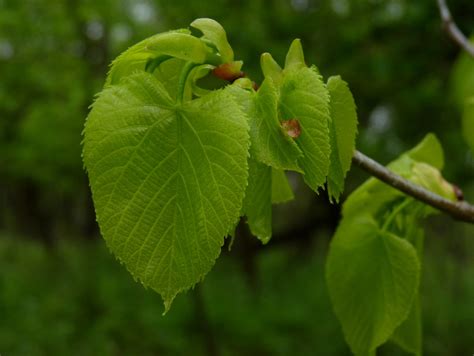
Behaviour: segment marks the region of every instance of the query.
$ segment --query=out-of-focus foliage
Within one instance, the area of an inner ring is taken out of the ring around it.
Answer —
[[[192,354],[208,356],[213,349],[224,355],[258,354],[263,355],[349,355],[339,325],[332,311],[326,289],[323,272],[325,244],[317,242],[305,247],[294,244],[261,250],[255,261],[255,275],[250,279],[235,255],[235,251],[224,254],[198,290],[177,297],[172,310],[162,318],[162,303],[155,293],[130,280],[129,275],[124,268],[117,268],[117,263],[101,241],[82,243],[67,239],[51,250],[36,242],[27,240],[19,241],[7,236],[0,236],[0,342],[2,353],[9,355],[115,355],[119,354],[162,355]],[[474,258],[472,239],[464,238],[450,244],[449,249],[463,249],[462,259],[446,253],[446,244],[436,240],[426,248],[426,271],[422,286],[424,305],[424,350],[427,355],[459,355],[468,353],[472,346],[470,335],[474,312],[472,305],[474,294],[474,266],[468,263]],[[403,355],[390,343],[379,351],[381,355]]]
[[[131,44],[163,30],[184,27],[197,17],[213,17],[225,27],[237,58],[245,61],[244,71],[259,82],[259,54],[269,50],[281,64],[292,38],[301,37],[308,63],[316,63],[325,78],[338,73],[351,85],[360,118],[358,148],[384,163],[418,142],[428,131],[436,132],[446,152],[445,177],[463,188],[467,200],[474,201],[474,160],[461,134],[461,114],[457,110],[449,79],[459,50],[442,30],[435,1],[427,0],[254,0],[242,1],[220,0],[120,0],[0,0],[0,230],[50,241],[67,236],[80,236],[84,239],[99,238],[80,156],[81,131],[92,97],[103,85],[108,63]],[[274,238],[264,249],[246,244],[250,238],[238,235],[232,253],[239,258],[221,260],[203,284],[204,303],[215,305],[204,312],[212,321],[212,332],[199,332],[201,317],[189,317],[195,307],[192,294],[179,297],[172,312],[162,319],[161,302],[155,293],[143,291],[105,251],[102,240],[93,244],[68,240],[50,248],[15,237],[14,242],[0,235],[0,352],[7,354],[70,354],[73,349],[79,354],[175,354],[181,351],[208,354],[205,344],[208,333],[221,341],[222,354],[262,353],[347,354],[339,327],[331,312],[323,281],[323,256],[312,252],[327,250],[322,244],[310,249],[314,229],[326,233],[317,237],[327,240],[340,216],[338,209],[304,189],[299,181],[290,176],[296,199],[273,210]],[[460,355],[472,353],[472,338],[474,286],[472,229],[446,219],[431,220],[426,264],[423,284],[424,354]],[[466,34],[473,30],[474,6],[472,0],[449,1],[455,20]],[[367,177],[354,167],[349,173],[345,195]],[[266,277],[252,277],[256,262],[265,267]],[[292,245],[309,252],[295,255]],[[468,78],[468,72],[461,71],[461,77]],[[251,298],[260,294],[259,302]]]

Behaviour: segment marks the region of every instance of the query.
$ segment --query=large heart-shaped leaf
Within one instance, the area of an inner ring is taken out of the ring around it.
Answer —
[[[249,142],[247,120],[230,93],[225,90],[216,91],[202,98],[178,104],[170,96],[163,85],[152,74],[141,72],[125,78],[119,85],[110,86],[102,92],[96,101],[86,123],[84,143],[84,162],[88,172],[98,220],[103,235],[110,249],[136,278],[162,295],[167,310],[177,293],[194,285],[209,271],[218,256],[226,234],[239,215],[247,181],[247,158]]]

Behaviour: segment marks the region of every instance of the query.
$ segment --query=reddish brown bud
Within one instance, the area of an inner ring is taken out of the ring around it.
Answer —
[[[301,133],[301,128],[298,120],[296,119],[289,119],[291,120],[287,120],[281,121],[281,125],[283,129],[289,137],[294,138],[294,139],[299,137]]]
[[[464,201],[464,196],[463,192],[458,186],[453,184],[452,186],[456,197],[458,201]]]
[[[213,70],[213,74],[219,78],[223,79],[224,80],[232,82],[236,80],[245,76],[245,73],[240,70],[241,66],[242,66],[241,62],[232,62],[228,63],[225,63],[217,67]]]
[[[259,85],[255,82],[253,80],[252,85],[253,88],[256,92],[259,88]]]

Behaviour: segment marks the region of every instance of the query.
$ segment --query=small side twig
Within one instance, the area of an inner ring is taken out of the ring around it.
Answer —
[[[463,49],[471,56],[474,58],[474,47],[469,41],[456,24],[453,19],[450,11],[447,5],[446,0],[437,0],[438,5],[441,17],[443,24],[443,26],[451,38]]]
[[[364,154],[358,151],[354,151],[353,162],[373,176],[396,189],[447,214],[457,220],[474,224],[474,206],[466,202],[457,202],[446,199],[420,186],[415,184],[396,174]]]

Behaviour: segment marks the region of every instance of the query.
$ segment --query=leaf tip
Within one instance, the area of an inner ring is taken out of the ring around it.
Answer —
[[[307,67],[305,62],[303,49],[302,47],[301,40],[299,39],[295,39],[291,44],[286,57],[285,64],[285,69],[297,69],[305,67]]]
[[[175,297],[176,296],[171,296],[173,297],[163,297],[164,309],[162,316],[165,316],[169,311],[171,307],[173,301]]]
[[[274,59],[271,55],[270,53],[266,52],[261,55],[260,63],[261,67],[263,73],[265,78],[271,78],[274,80],[276,80],[281,77],[282,68],[280,66]]]

